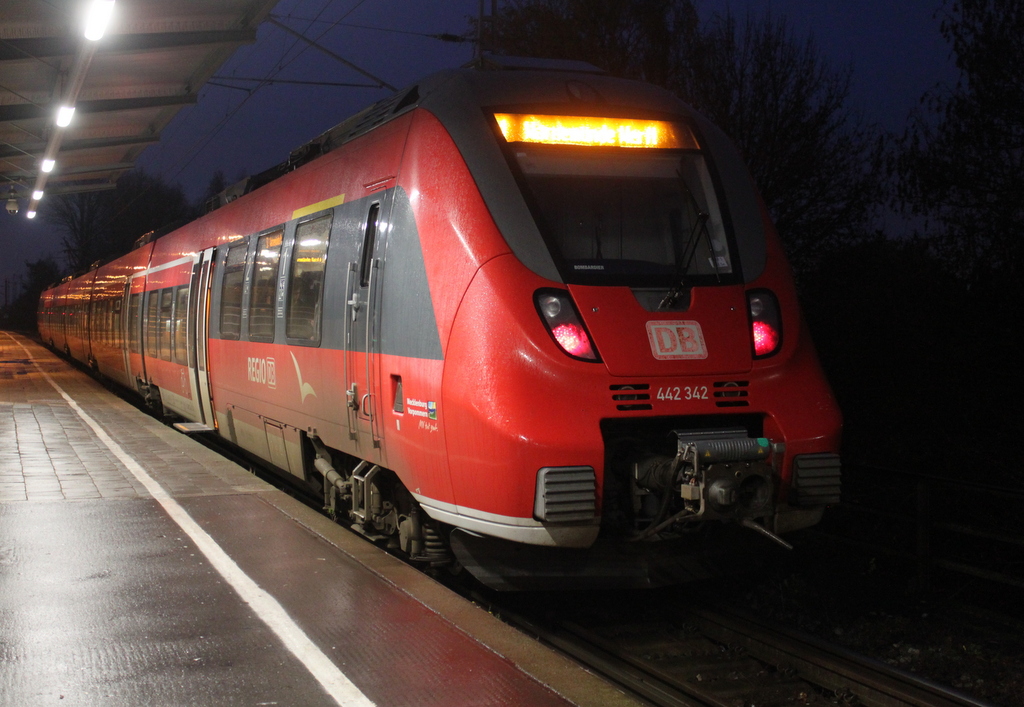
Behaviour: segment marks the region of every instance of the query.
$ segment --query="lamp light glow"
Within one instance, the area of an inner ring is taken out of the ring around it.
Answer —
[[[26,217],[29,219],[33,219],[36,215],[36,211],[32,210],[31,210],[26,213]]]
[[[75,110],[75,106],[61,106],[58,110],[56,121],[56,125],[60,127],[67,127],[70,123],[73,117]]]
[[[41,165],[41,170],[46,173],[51,173],[55,166],[55,159],[43,159]]]
[[[84,34],[85,38],[91,41],[96,41],[102,38],[105,32],[112,15],[115,2],[112,0],[93,0],[89,8],[86,20]]]
[[[32,199],[38,201],[42,199],[45,193],[41,190],[35,190],[32,194]]]

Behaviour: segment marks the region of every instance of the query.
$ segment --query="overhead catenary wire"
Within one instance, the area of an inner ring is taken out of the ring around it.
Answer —
[[[340,82],[289,80],[277,78],[280,73],[298,59],[336,26],[347,26],[421,36],[447,42],[461,42],[473,40],[449,33],[430,34],[348,23],[343,21],[367,1],[359,0],[336,20],[319,19],[333,2],[328,0],[313,18],[285,15],[275,17],[307,23],[304,31],[308,31],[315,23],[328,25],[311,40],[303,35],[293,41],[282,54],[276,65],[261,78],[217,75],[207,85],[219,89],[240,90],[246,93],[240,102],[231,109],[210,129],[193,141],[191,146],[179,152],[180,158],[166,170],[161,170],[171,181],[183,172],[212,140],[216,138],[227,125],[261,88],[277,84],[285,84],[353,88],[373,88],[382,87],[394,89],[391,85],[355,67],[353,67],[381,84],[368,84]],[[134,203],[145,196],[144,191],[109,217],[111,221],[119,216]],[[308,43],[290,58],[289,56],[301,40]],[[187,118],[174,131],[175,136],[185,129]],[[233,86],[230,82],[246,82],[255,86]]]
[[[331,26],[339,26],[376,31],[395,34],[401,34],[436,39],[444,42],[459,43],[473,42],[476,38],[447,32],[433,33],[428,33],[409,30],[404,30],[356,23],[340,22],[336,22]],[[327,22],[324,20],[320,20],[308,18],[301,18],[290,14],[289,19],[312,22]]]
[[[242,89],[232,86],[226,87],[238,90],[245,90],[247,95],[219,121],[207,134],[196,139],[192,146],[182,151],[182,158],[167,170],[172,180],[187,168],[209,142],[215,138],[228,123],[263,86],[270,85],[275,81],[277,75],[305,53],[309,48],[308,44],[290,59],[285,60],[299,42],[296,38],[282,54],[276,66],[270,69],[265,77],[259,79],[257,85],[250,89]],[[367,0],[360,0],[356,4],[316,37],[316,42],[332,28],[360,7]],[[116,213],[111,215],[108,222],[112,221],[122,214],[133,204],[147,195],[145,190],[127,203]],[[331,4],[332,0],[328,0],[317,14],[317,19]],[[214,85],[220,87],[219,83]],[[380,87],[376,85],[369,87]]]
[[[255,90],[219,82],[223,81],[252,82],[270,84],[300,85],[334,87],[379,88],[379,84],[339,82],[280,79],[267,79],[251,77],[217,76],[213,76],[206,84],[227,88],[247,91]]]

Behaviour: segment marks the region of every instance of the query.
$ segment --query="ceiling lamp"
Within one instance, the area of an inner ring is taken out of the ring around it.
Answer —
[[[84,33],[85,38],[91,41],[96,41],[102,38],[105,32],[112,15],[115,2],[112,0],[93,0],[88,11]]]
[[[13,186],[11,186],[9,192],[9,197],[6,204],[6,209],[9,214],[16,215],[19,209],[19,205],[16,197],[16,193]]]

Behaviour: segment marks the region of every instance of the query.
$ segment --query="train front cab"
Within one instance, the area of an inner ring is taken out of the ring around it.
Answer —
[[[772,225],[735,150],[713,126],[675,103],[671,117],[628,95],[617,105],[517,105],[509,100],[483,113],[488,137],[496,141],[513,179],[501,179],[479,156],[485,152],[453,114],[431,105],[460,148],[511,251],[481,265],[464,295],[447,342],[443,404],[455,508],[420,499],[430,514],[469,531],[452,534],[458,556],[480,576],[524,576],[546,565],[554,573],[567,569],[553,556],[487,538],[555,548],[592,548],[565,562],[578,565],[606,540],[639,549],[651,540],[689,538],[702,526],[728,526],[770,537],[818,522],[825,504],[838,501],[840,416],[803,322],[789,269]],[[618,87],[596,79],[603,97],[612,96]],[[510,193],[522,194],[523,209],[509,208]]]

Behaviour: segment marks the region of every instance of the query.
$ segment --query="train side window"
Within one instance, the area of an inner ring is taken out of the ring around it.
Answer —
[[[174,292],[173,288],[166,288],[160,291],[160,304],[158,334],[158,344],[159,356],[162,360],[171,361],[171,337],[172,319],[174,299]]]
[[[114,346],[114,325],[115,323],[113,313],[114,300],[106,300],[104,308],[103,326],[104,332],[104,337],[105,343],[109,346]]]
[[[140,302],[141,294],[133,294],[129,296],[127,328],[128,326],[128,336],[129,352],[137,354],[141,353],[139,333]]]
[[[249,339],[254,341],[272,342],[274,338],[276,293],[281,249],[283,238],[283,230],[258,237],[254,262],[253,286],[250,298],[249,321]]]
[[[150,291],[147,296],[147,309],[145,319],[145,339],[146,355],[153,357],[158,357],[158,339],[159,291]]]
[[[376,235],[379,223],[380,203],[374,203],[370,207],[368,214],[361,255],[360,280],[361,287],[367,287],[369,283]]]
[[[120,348],[123,344],[120,327],[122,307],[122,301],[120,298],[112,301],[111,308],[110,324],[111,340],[111,345],[115,347]]]
[[[220,329],[221,338],[236,340],[240,339],[244,269],[247,249],[247,243],[243,242],[229,248],[226,255],[221,294]]]
[[[293,248],[289,280],[286,328],[286,337],[319,343],[322,294],[328,242],[331,224],[331,214],[301,224],[296,228],[295,243]]]
[[[93,299],[88,307],[91,318],[91,325],[89,333],[90,340],[100,344],[104,343],[103,336],[104,331],[103,326],[103,316],[104,302],[97,299]]]
[[[91,338],[100,344],[104,344],[108,343],[106,333],[106,302],[101,300],[94,300],[92,306],[92,325]]]
[[[103,342],[108,346],[113,346],[113,300],[107,299],[101,308],[102,315],[101,319],[102,335]]]
[[[188,285],[182,285],[177,288],[175,292],[173,335],[173,360],[178,364],[188,366],[187,329],[187,320],[189,296],[190,289]]]

